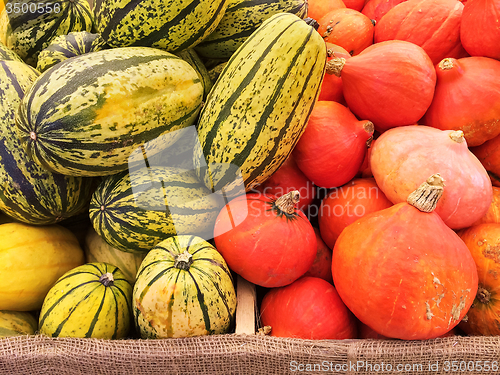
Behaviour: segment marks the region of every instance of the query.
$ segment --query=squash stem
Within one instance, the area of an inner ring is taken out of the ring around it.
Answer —
[[[479,287],[477,293],[476,297],[480,302],[484,304],[488,304],[489,303],[491,298],[491,294],[489,291],[482,287]]]
[[[295,206],[300,200],[300,195],[299,191],[295,190],[294,190],[278,198],[275,202],[275,207],[277,208],[284,213],[287,214],[291,215],[295,213]]]
[[[114,283],[114,278],[112,273],[108,272],[99,277],[99,282],[100,282],[106,287],[112,286]]]
[[[413,192],[409,195],[406,202],[413,206],[419,210],[423,212],[432,212],[436,207],[438,201],[442,195],[444,191],[444,180],[438,173],[431,176],[421,185]]]
[[[346,58],[340,58],[336,57],[331,59],[326,63],[326,73],[330,74],[334,74],[335,76],[340,77],[341,76],[341,72],[346,62]]]
[[[180,254],[179,254],[175,257],[174,266],[176,268],[181,269],[187,271],[190,267],[193,262],[192,255],[186,250],[184,250],[184,252]]]

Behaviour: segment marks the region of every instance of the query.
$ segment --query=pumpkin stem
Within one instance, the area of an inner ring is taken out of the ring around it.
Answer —
[[[316,30],[318,30],[319,26],[320,26],[318,22],[314,19],[310,17],[308,17],[303,20],[308,24],[308,25],[313,27]]]
[[[454,142],[461,143],[465,141],[465,139],[463,131],[459,130],[457,130],[449,133],[449,136]]]
[[[300,194],[298,190],[294,190],[278,198],[275,202],[275,207],[276,207],[281,211],[285,213],[290,215],[294,214],[295,210],[295,205],[299,202],[300,198]]]
[[[184,250],[184,252],[175,256],[174,267],[180,269],[187,271],[190,267],[193,262],[192,255],[186,250]]]
[[[443,193],[445,184],[444,183],[445,180],[438,173],[431,176],[421,185],[413,192],[409,195],[406,202],[423,212],[432,212],[435,208],[439,199]]]
[[[100,282],[106,287],[112,286],[114,283],[114,278],[112,273],[108,272],[99,277],[99,282]]]
[[[489,303],[491,298],[491,294],[489,291],[482,287],[479,287],[477,293],[476,297],[480,302],[484,304],[488,304]]]
[[[449,70],[453,69],[454,65],[453,60],[452,58],[445,58],[439,62],[438,67],[439,69],[444,70]]]
[[[345,58],[344,58],[335,57],[331,59],[326,63],[326,72],[329,74],[333,74],[339,77],[341,76],[341,72],[345,64],[346,60]]]

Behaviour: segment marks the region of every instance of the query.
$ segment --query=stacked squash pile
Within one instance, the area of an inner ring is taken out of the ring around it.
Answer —
[[[227,333],[233,331],[236,307],[235,274],[257,285],[264,294],[260,308],[262,324],[271,327],[271,335],[315,339],[369,338],[428,339],[456,333],[498,335],[498,315],[495,307],[500,239],[500,158],[496,145],[500,140],[500,52],[496,14],[500,2],[491,0],[309,1],[200,0],[196,5],[179,0],[155,5],[150,1],[97,0],[91,7],[85,0],[60,1],[50,9],[31,0],[8,1],[0,6],[0,209],[5,216],[0,232],[0,335],[43,333],[50,336],[115,338],[165,338]]]

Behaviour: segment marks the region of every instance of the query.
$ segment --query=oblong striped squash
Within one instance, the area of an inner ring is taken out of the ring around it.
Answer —
[[[144,163],[141,147],[151,156],[177,141],[170,132],[194,124],[202,104],[203,88],[196,72],[187,62],[172,54],[158,49],[145,47],[123,47],[89,53],[66,60],[41,75],[26,94],[19,107],[17,122],[22,142],[30,157],[45,168],[65,175],[80,176],[102,176],[118,173],[136,162]]]
[[[50,2],[43,2],[36,0],[5,0],[5,7],[0,15],[0,41],[15,52],[26,62],[35,67],[38,55],[55,37],[74,31],[91,31],[93,26],[93,15],[88,0],[57,0]]]
[[[0,60],[5,60],[9,61],[11,60],[18,61],[22,62],[23,60],[13,51],[0,41]]]
[[[0,311],[0,337],[4,337],[24,335],[34,335],[38,328],[38,323],[33,314],[29,312],[9,311],[2,310],[4,311]]]
[[[177,52],[175,54],[190,64],[195,70],[197,72],[204,89],[204,93],[203,98],[205,99],[210,91],[213,85],[213,83],[206,67],[196,52],[193,48],[190,48],[185,50]]]
[[[220,21],[227,6],[228,0],[174,0],[164,1],[142,0],[96,0],[94,9],[96,26],[97,30],[111,47],[142,46],[159,48],[172,52],[179,51],[193,47],[210,34],[216,27]]]
[[[112,247],[101,238],[93,228],[90,228],[85,238],[84,252],[88,263],[97,262],[102,262],[111,264],[116,266],[121,270],[128,281],[133,285],[135,282],[137,272],[146,253],[125,252]]]
[[[34,226],[15,222],[0,224],[0,310],[31,311],[40,309],[45,296],[55,281],[67,271],[84,263],[84,253],[76,238],[69,230],[58,225]]]
[[[167,167],[151,167],[136,170],[130,173],[124,172],[108,177],[100,184],[94,193],[90,202],[89,215],[93,226],[97,233],[111,246],[123,251],[132,251],[147,252],[162,240],[177,234],[190,234],[209,239],[213,237],[213,227],[218,213],[223,206],[223,200],[220,195],[211,193],[198,179],[194,171]]]
[[[200,115],[198,124],[199,146],[194,149],[194,160],[199,178],[213,191],[223,190],[228,197],[234,197],[243,193],[242,183],[247,191],[266,180],[287,158],[303,132],[318,94],[324,73],[326,61],[326,47],[322,38],[315,29],[303,20],[290,13],[278,13],[266,20],[234,53],[214,85]],[[205,161],[208,168],[204,168]]]
[[[15,115],[24,93],[32,86],[39,73],[23,62],[15,61],[0,61],[0,206],[0,210],[19,221],[32,224],[51,224],[56,223],[81,211],[89,203],[91,192],[91,179],[76,177],[70,177],[49,172],[39,165],[33,162],[22,146],[16,131]]]
[[[268,18],[277,13],[286,12],[294,14],[301,18],[307,17],[307,0],[269,0],[265,1],[259,0],[230,0],[226,12],[215,30],[200,43],[195,48],[200,55],[206,58],[229,58],[246,39]]]
[[[56,38],[44,49],[39,53],[36,69],[42,73],[58,63],[72,57],[78,56],[86,53],[95,52],[109,48],[103,38],[98,34],[85,31],[80,31],[78,32],[72,32],[66,35],[61,35]]]
[[[232,328],[235,319],[236,297],[231,274],[224,259],[212,245],[198,237],[181,235],[172,237],[161,242],[148,253],[141,265],[133,291],[133,312],[135,325],[143,338],[185,337],[227,333]]]
[[[54,337],[70,337],[112,339],[126,338],[130,331],[132,313],[131,306],[132,287],[123,274],[117,267],[106,263],[87,263],[69,271],[59,278],[46,295],[39,315],[39,333]]]

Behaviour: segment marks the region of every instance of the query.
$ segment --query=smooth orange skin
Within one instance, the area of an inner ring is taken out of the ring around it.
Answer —
[[[317,242],[317,252],[316,257],[312,265],[308,271],[302,277],[308,276],[321,278],[330,283],[333,283],[333,280],[331,270],[332,253],[332,249],[328,247],[321,237],[320,232],[318,228],[314,228],[316,236]]]
[[[495,223],[500,224],[500,188],[493,185],[492,189],[493,195],[492,202],[486,214],[473,224],[474,225],[489,223]]]
[[[371,152],[376,141],[374,138],[371,142],[370,146],[368,149],[362,164],[357,175],[357,177],[363,178],[372,177],[373,177],[373,172],[372,174],[370,162]]]
[[[353,56],[346,61],[340,74],[343,84],[344,97],[349,108],[358,118],[366,119],[372,121],[379,132],[395,127],[415,124],[425,113],[432,102],[436,81],[436,72],[432,61],[422,48],[408,41],[391,40],[374,44],[363,50],[359,55]]]
[[[467,141],[468,147],[475,147],[500,135],[500,61],[489,58],[476,56],[457,59],[450,59],[453,63],[453,68],[448,70],[436,66],[437,82],[433,100],[424,117],[423,124],[443,130],[462,130]]]
[[[333,249],[332,262],[332,272],[335,285],[340,296],[346,305],[360,321],[369,326],[381,335],[407,340],[422,340],[435,338],[447,332],[457,325],[466,314],[473,301],[477,291],[478,277],[474,260],[466,246],[456,233],[446,226],[437,213],[424,213],[406,203],[400,203],[384,210],[365,216],[349,226],[341,233]]]
[[[473,305],[467,313],[467,321],[461,322],[459,326],[463,331],[469,335],[479,335],[496,336],[500,335],[500,306],[499,302],[500,284],[500,224],[492,223],[487,223],[473,226],[460,232],[460,236],[467,246],[477,266],[478,278],[479,285],[487,290],[491,293],[491,300],[486,305],[475,298]]]
[[[345,8],[346,6],[342,0],[308,0],[308,17],[312,18],[318,22],[324,15],[333,10],[339,8]]]
[[[341,46],[352,56],[357,55],[369,46],[373,44],[374,26],[370,19],[359,11],[349,8],[338,8],[329,12],[318,21],[320,25],[317,31],[322,36],[325,41]]]
[[[343,96],[342,83],[341,78],[333,74],[329,73],[325,71],[324,79],[323,79],[318,98],[318,101],[334,101],[339,103],[345,105],[345,101]],[[346,58],[346,59],[351,57],[349,54],[344,48],[332,43],[326,42],[327,51],[328,53],[327,58],[327,62],[336,57]]]
[[[500,135],[492,139],[485,142],[479,146],[475,147],[470,147],[470,151],[476,156],[487,171],[494,186],[500,186]]]
[[[215,246],[232,270],[247,280],[259,286],[270,288],[287,285],[294,281],[304,274],[312,265],[317,253],[317,241],[313,227],[302,211],[295,209],[295,217],[290,219],[283,215],[279,217],[271,207],[275,198],[267,197],[258,193],[250,193],[231,200],[220,212],[216,220],[214,231],[214,238]]]
[[[492,201],[492,186],[486,171],[479,161],[469,150],[466,142],[458,143],[452,140],[449,135],[451,130],[442,131],[428,126],[406,126],[391,129],[383,133],[377,140],[372,150],[370,162],[372,172],[377,184],[391,202],[395,204],[406,201],[409,194],[415,190],[433,174],[439,173],[445,181],[445,189],[443,195],[437,204],[435,211],[451,229],[459,229],[467,227],[485,215]]]
[[[343,0],[344,3],[347,8],[353,9],[359,11],[361,11],[363,8],[365,4],[365,0]]]
[[[379,188],[376,183],[374,178],[355,178],[347,184],[337,189],[333,189],[321,202],[320,211],[318,221],[322,237],[329,248],[333,249],[335,242],[341,233],[346,227],[362,217],[374,212],[387,208],[393,205]]]
[[[357,173],[367,151],[366,141],[372,136],[373,132],[369,133],[363,127],[368,121],[358,121],[349,109],[336,102],[322,101],[316,103],[312,111],[305,130],[294,149],[292,153],[299,168],[314,184],[320,187],[329,188],[340,186],[351,180]]]
[[[395,39],[409,41],[422,47],[430,57],[434,65],[447,57],[458,57],[460,41],[460,23],[464,5],[457,0],[408,0],[393,7],[376,24],[374,34],[374,43]]]
[[[286,337],[315,340],[328,339],[351,339],[356,338],[356,321],[354,317],[341,300],[333,285],[320,278],[310,277],[302,277],[293,283],[287,286],[270,290],[263,298],[261,306],[261,321],[264,326],[269,325],[272,329],[270,335],[278,337]]]
[[[371,19],[378,23],[381,18],[391,9],[398,4],[408,0],[368,0],[365,4],[361,12]]]

